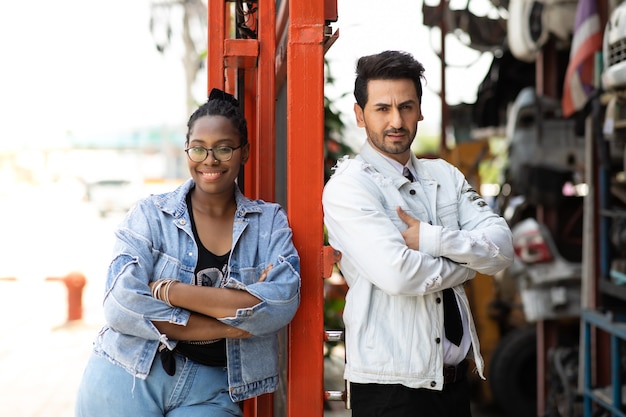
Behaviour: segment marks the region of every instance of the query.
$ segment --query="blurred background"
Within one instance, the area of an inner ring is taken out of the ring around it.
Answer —
[[[206,1],[169,2],[145,0],[100,2],[71,0],[25,2],[1,1],[0,8],[0,136],[0,211],[3,215],[0,244],[0,278],[37,279],[76,270],[89,271],[90,282],[103,274],[103,269],[92,270],[96,260],[107,260],[108,251],[92,247],[103,242],[97,231],[107,236],[115,224],[115,216],[125,212],[141,196],[172,189],[188,176],[182,148],[187,117],[206,97]],[[420,126],[421,152],[437,150],[440,118],[438,38],[435,29],[423,26],[421,2],[398,0],[386,3],[370,0],[338,0],[338,25],[342,33],[327,54],[327,105],[336,120],[343,152],[358,148],[363,139],[352,118],[354,66],[359,56],[387,49],[402,49],[413,53],[426,67],[427,86],[424,99],[425,120]],[[452,38],[447,101],[451,104],[476,100],[477,86],[486,74],[492,57],[490,52],[479,52]],[[488,13],[490,2],[472,1],[472,7],[482,7]]]
[[[94,337],[103,322],[100,305],[114,229],[126,211],[141,197],[175,188],[189,176],[182,150],[188,115],[206,96],[206,1],[153,1],[33,0],[26,2],[2,0],[0,4],[0,238],[0,370],[0,416],[72,416],[73,397]],[[411,0],[338,0],[338,26],[342,33],[327,55],[326,105],[335,124],[338,153],[358,149],[363,138],[352,117],[354,68],[357,57],[387,49],[401,49],[411,52],[426,66],[427,87],[424,98],[425,120],[420,126],[419,152],[437,150],[440,127],[440,62],[437,56],[439,34],[422,24],[422,3]],[[475,101],[477,87],[488,71],[492,56],[464,46],[461,40],[452,38],[447,101],[451,104]],[[70,282],[65,279],[75,272],[83,277],[80,321],[69,320]],[[338,319],[343,305],[332,306],[332,298],[326,315],[330,325]],[[471,3],[488,14],[491,2],[478,0]],[[341,381],[341,369],[327,370]]]

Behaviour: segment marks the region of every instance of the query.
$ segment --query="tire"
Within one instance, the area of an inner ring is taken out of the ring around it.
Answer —
[[[533,326],[512,330],[503,337],[494,350],[489,365],[489,383],[495,402],[508,417],[537,417],[537,371],[536,330]]]

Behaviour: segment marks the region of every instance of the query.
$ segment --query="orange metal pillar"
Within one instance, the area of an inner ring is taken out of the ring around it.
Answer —
[[[275,78],[276,30],[276,6],[275,1],[259,1],[258,22],[258,30],[259,48],[256,81],[256,98],[255,102],[257,118],[256,122],[257,142],[258,146],[255,153],[256,161],[256,180],[254,184],[258,198],[274,201],[275,195],[275,157],[276,153],[275,136],[276,103]]]
[[[273,201],[275,197],[275,100],[276,95],[274,86],[275,75],[274,66],[276,42],[275,37],[275,22],[276,10],[274,1],[258,2],[257,19],[256,23],[257,35],[254,65],[250,65],[244,77],[244,105],[250,134],[251,150],[251,157],[246,167],[245,193],[250,197]],[[273,395],[267,394],[245,402],[244,411],[246,416],[269,417],[274,416],[274,406]]]
[[[207,88],[217,88],[224,89],[225,82],[224,65],[224,46],[226,34],[226,6],[224,1],[208,1],[207,14],[208,30],[207,37],[208,41],[207,48]]]
[[[249,134],[251,146],[251,158],[245,169],[245,192],[249,197],[273,200],[275,196],[275,94],[276,10],[275,1],[259,2],[254,16],[257,39],[231,39],[229,35],[234,17],[229,15],[230,9],[226,8],[227,1],[210,1],[208,7],[207,89],[222,88],[233,94],[237,95],[243,104],[245,116],[248,122]],[[243,91],[237,91],[238,87],[243,87]],[[241,75],[243,83],[238,82]]]
[[[225,1],[209,1],[208,6],[208,88],[222,88],[243,98],[245,115],[248,119],[252,146],[251,163],[247,164],[245,191],[251,197],[273,200],[275,192],[275,103],[278,86],[276,76],[282,81],[282,70],[287,69],[287,208],[294,234],[294,240],[302,259],[302,304],[289,329],[289,359],[287,399],[287,412],[289,416],[323,415],[323,301],[322,256],[323,236],[321,198],[323,183],[323,106],[324,2],[308,4],[292,0],[286,5],[281,3],[281,25],[288,20],[286,52],[281,38],[281,49],[277,50],[276,34],[284,34],[283,29],[276,30],[276,2],[258,2],[258,39],[227,39],[229,23]],[[272,396],[263,396],[255,400],[246,402],[244,411],[247,416],[273,416]],[[243,68],[243,84],[232,78],[240,77]],[[234,91],[243,85],[243,91]]]
[[[319,416],[323,415],[323,287],[322,272],[323,220],[321,202],[323,183],[323,137],[324,111],[323,104],[324,74],[323,70],[324,12],[324,1],[305,2],[298,0],[290,0],[287,48],[287,147],[288,151],[287,172],[287,207],[296,246],[301,257],[302,299],[300,308],[289,328],[289,360],[287,400],[288,416],[293,417]]]

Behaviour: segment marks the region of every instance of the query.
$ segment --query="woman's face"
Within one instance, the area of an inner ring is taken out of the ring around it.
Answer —
[[[207,194],[233,193],[234,183],[239,173],[240,169],[249,157],[249,144],[239,147],[241,143],[239,132],[230,120],[223,116],[203,116],[195,121],[189,135],[189,141],[186,148],[191,148],[199,146],[212,149],[222,146],[237,148],[233,150],[231,159],[227,161],[220,161],[216,159],[214,154],[211,150],[203,162],[195,162],[187,158],[188,165],[190,173],[196,184],[197,190]]]

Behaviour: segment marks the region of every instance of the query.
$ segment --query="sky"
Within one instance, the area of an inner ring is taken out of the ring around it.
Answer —
[[[40,0],[20,1],[0,0],[0,150],[13,147],[22,142],[37,144],[63,144],[69,136],[91,132],[108,133],[153,126],[183,125],[187,119],[184,94],[184,75],[179,51],[174,50],[164,55],[157,52],[149,30],[149,0],[110,0],[105,2],[92,0]],[[440,87],[440,62],[435,52],[439,47],[439,32],[422,26],[421,0],[338,0],[339,19],[332,27],[340,30],[340,37],[327,54],[336,83],[327,93],[332,98],[348,123],[352,123],[354,65],[359,56],[387,49],[401,49],[412,53],[425,65],[427,82],[423,110],[427,129],[438,129],[441,106],[438,95]],[[451,40],[447,47],[451,51],[449,64],[462,67],[449,69],[447,75],[448,103],[474,102],[477,85],[485,75],[490,59]]]
[[[92,0],[41,0],[19,1],[0,0],[0,144],[0,149],[16,142],[47,143],[63,142],[67,135],[92,131],[109,132],[151,125],[178,124],[185,121],[184,75],[179,57],[174,54],[161,55],[157,52],[149,30],[149,0],[109,0],[105,2]]]

